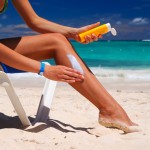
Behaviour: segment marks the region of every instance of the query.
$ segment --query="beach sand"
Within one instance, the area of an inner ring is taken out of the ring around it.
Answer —
[[[126,134],[119,130],[106,128],[98,124],[98,110],[91,103],[78,93],[71,87],[65,83],[58,83],[53,101],[51,106],[50,119],[47,124],[43,123],[38,123],[31,127],[26,129],[21,129],[21,124],[4,89],[0,86],[0,150],[69,150],[136,150],[150,150],[150,127],[149,129],[150,122],[150,82],[139,82],[141,81],[131,82],[119,80],[112,80],[100,79],[103,85],[108,91],[121,105],[125,109],[132,120],[139,124],[143,131],[134,133]],[[21,102],[27,114],[32,121],[35,118],[36,112],[39,102],[42,89],[44,82],[44,78],[32,79],[16,79],[12,80]]]

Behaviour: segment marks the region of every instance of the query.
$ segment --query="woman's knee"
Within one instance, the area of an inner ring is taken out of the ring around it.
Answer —
[[[51,33],[47,34],[47,40],[50,41],[50,40],[54,43],[52,44],[58,45],[62,45],[66,43],[66,45],[68,41],[65,36],[59,33]]]
[[[42,49],[46,50],[51,53],[56,54],[56,53],[68,51],[68,48],[69,50],[71,49],[71,44],[69,42],[67,38],[63,35],[59,33],[45,33],[47,34],[43,34],[35,36],[37,40],[35,41],[38,42],[39,48]],[[69,49],[68,47],[69,47],[70,47]]]
[[[70,43],[67,38],[63,35],[59,33],[50,33],[52,34],[48,34],[48,39],[52,39],[55,52],[56,51],[62,51],[60,52],[64,51],[67,51],[72,49],[72,47]]]

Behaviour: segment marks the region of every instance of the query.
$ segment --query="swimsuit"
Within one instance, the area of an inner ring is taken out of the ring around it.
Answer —
[[[5,0],[4,6],[2,10],[1,9],[0,14],[6,11],[6,10],[8,6],[8,0]]]
[[[13,73],[16,72],[14,73],[25,72],[11,67],[9,67],[9,66],[4,64],[0,62],[0,71],[2,69],[4,72],[9,73]],[[6,10],[8,6],[8,0],[5,0],[4,6],[2,10],[1,9],[0,14],[6,11]]]

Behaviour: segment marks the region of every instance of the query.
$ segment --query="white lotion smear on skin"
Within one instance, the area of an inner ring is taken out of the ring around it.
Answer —
[[[74,56],[70,54],[67,54],[67,56],[71,63],[72,67],[78,71],[83,75],[84,75],[84,72],[80,65]]]

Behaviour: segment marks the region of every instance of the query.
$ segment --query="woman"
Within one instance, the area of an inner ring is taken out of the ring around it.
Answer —
[[[31,72],[38,73],[42,73],[45,77],[53,80],[67,82],[96,106],[100,110],[99,117],[99,123],[107,127],[117,128],[122,130],[127,133],[128,132],[133,132],[137,131],[137,125],[131,121],[126,113],[123,109],[104,88],[99,82],[96,78],[86,66],[77,54],[67,39],[70,38],[74,39],[79,42],[79,38],[78,34],[85,31],[95,27],[99,25],[99,22],[91,25],[80,28],[74,28],[60,25],[44,19],[40,17],[35,13],[28,0],[12,0],[13,5],[29,27],[40,34],[38,35],[16,38],[12,38],[0,40],[0,62],[15,68],[26,71]],[[50,66],[40,63],[41,60],[49,59],[54,58],[57,65],[55,66]],[[85,43],[96,41],[100,38],[95,35],[89,35],[85,37]],[[4,11],[6,6],[6,0],[0,0],[0,11]],[[77,67],[73,68],[73,63],[77,64]],[[74,61],[72,63],[72,57]]]

